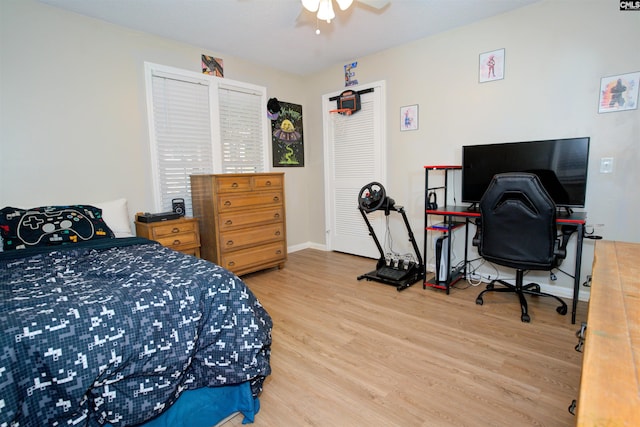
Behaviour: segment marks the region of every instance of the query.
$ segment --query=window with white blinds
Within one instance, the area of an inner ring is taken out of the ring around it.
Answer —
[[[147,96],[151,142],[152,163],[156,210],[161,211],[171,211],[174,198],[185,198],[187,216],[193,215],[190,191],[190,175],[205,173],[230,173],[261,172],[267,169],[269,135],[266,114],[263,107],[266,103],[266,89],[252,85],[153,64],[145,64],[147,72]]]
[[[213,161],[209,99],[209,87],[196,82],[182,81],[166,77],[152,76],[153,115],[155,159],[157,201],[160,211],[170,211],[172,207],[172,200],[176,198],[185,198],[186,215],[191,217],[190,174],[213,172]]]
[[[262,116],[262,100],[260,95],[242,88],[225,86],[218,89],[219,100],[219,109],[222,173],[249,173],[264,172],[265,151],[263,141],[261,122],[254,118]]]

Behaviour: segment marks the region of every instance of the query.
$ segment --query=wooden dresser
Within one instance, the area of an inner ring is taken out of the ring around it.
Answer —
[[[191,175],[191,191],[194,216],[199,220],[202,245],[201,249],[202,257],[215,263],[239,275],[277,266],[282,269],[287,258],[286,242],[284,186],[284,173],[260,173],[256,174],[235,174]]]
[[[198,257],[200,257],[200,236],[197,218],[181,218],[179,219],[146,223],[135,221],[136,231],[137,236],[157,241],[163,245],[184,253]]]
[[[601,240],[596,242],[595,254],[585,340],[582,372],[577,410],[576,426],[582,427],[621,426],[640,426],[640,244]]]

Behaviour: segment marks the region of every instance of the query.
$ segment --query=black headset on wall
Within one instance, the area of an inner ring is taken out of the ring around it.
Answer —
[[[426,205],[426,209],[429,210],[437,210],[438,208],[437,200],[437,196],[435,192],[433,191],[428,193],[428,199]]]

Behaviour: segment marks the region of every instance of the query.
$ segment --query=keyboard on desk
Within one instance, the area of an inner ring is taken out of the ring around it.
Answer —
[[[390,280],[400,280],[404,278],[409,272],[409,270],[390,268],[392,267],[381,267],[376,271],[376,275],[382,278]]]

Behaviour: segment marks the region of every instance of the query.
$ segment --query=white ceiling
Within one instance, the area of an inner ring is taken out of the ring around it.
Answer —
[[[334,3],[337,17],[329,24],[323,21],[317,22],[315,15],[303,9],[299,0],[40,0],[41,2],[130,28],[187,43],[201,48],[222,58],[228,55],[300,75],[306,75],[338,64],[343,65],[364,56],[522,7],[541,0],[393,0],[383,9],[377,10],[356,1],[347,11],[341,12]],[[319,36],[315,34],[316,24],[322,32]]]

